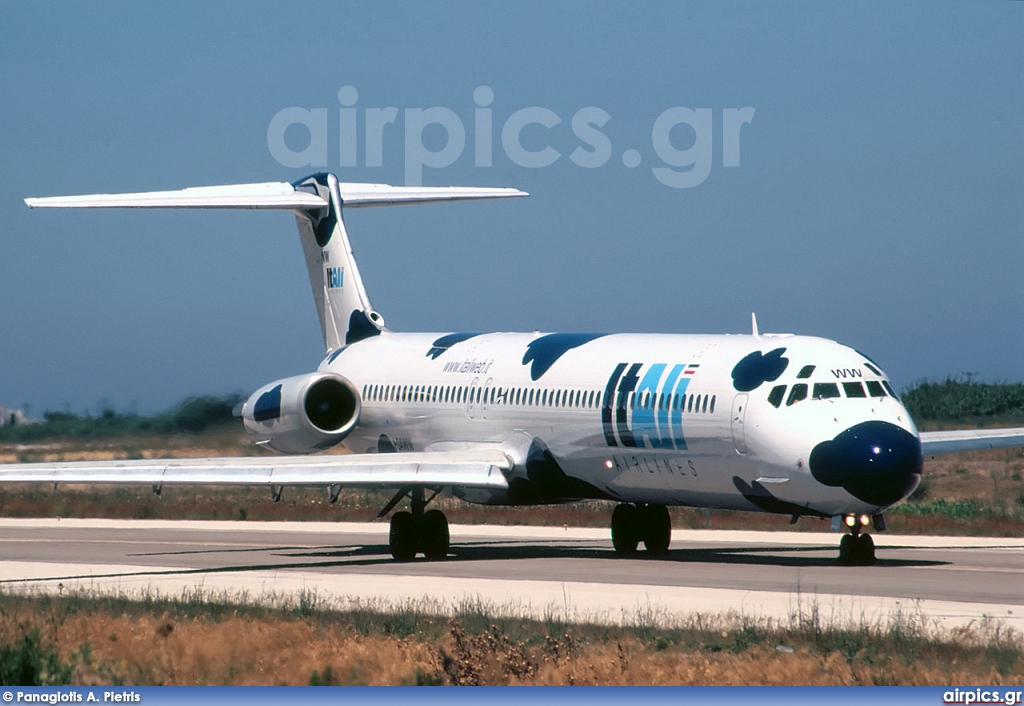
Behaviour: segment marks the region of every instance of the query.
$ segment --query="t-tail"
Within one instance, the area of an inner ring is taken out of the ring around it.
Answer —
[[[24,199],[30,208],[206,208],[229,209],[284,209],[295,213],[326,350],[331,351],[385,331],[383,318],[373,309],[358,271],[343,219],[343,210],[349,208],[528,196],[525,192],[510,188],[440,187],[401,187],[377,184],[339,182],[334,174],[318,173],[292,183],[278,182],[189,188],[181,190],[123,194],[104,194]]]

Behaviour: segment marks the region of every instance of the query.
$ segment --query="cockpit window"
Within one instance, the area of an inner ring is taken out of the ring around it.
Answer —
[[[813,390],[813,399],[824,399],[840,397],[840,392],[837,385],[834,383],[815,383]]]
[[[881,383],[877,381],[866,381],[869,396],[874,397],[885,397],[886,393]]]
[[[810,378],[814,371],[816,366],[814,365],[805,365],[799,372],[796,377],[799,379],[805,379]]]
[[[801,383],[793,386],[788,397],[786,404],[790,406],[807,398],[808,386],[809,385]]]
[[[777,408],[780,406],[785,395],[786,385],[779,385],[774,387],[773,387],[768,396],[768,402]]]
[[[865,391],[863,385],[859,382],[846,382],[842,383],[845,394],[848,398],[862,398],[866,397]]]
[[[865,362],[865,367],[866,367],[875,374],[882,377],[882,372],[875,366],[870,363]]]
[[[888,381],[882,381],[882,383],[890,395],[898,400],[899,398],[895,392],[891,385]]]

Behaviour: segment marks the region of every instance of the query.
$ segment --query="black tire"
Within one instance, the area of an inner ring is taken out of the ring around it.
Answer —
[[[611,522],[611,534],[613,546],[616,552],[620,554],[632,554],[636,552],[640,539],[640,512],[637,507],[630,504],[619,504],[614,509]]]
[[[425,513],[420,522],[420,546],[427,559],[437,560],[446,558],[449,550],[450,542],[450,533],[447,519],[443,512],[435,509]]]
[[[645,547],[650,554],[664,554],[668,550],[671,540],[671,520],[667,507],[660,505],[648,505],[641,510],[642,520],[642,537]]]
[[[417,523],[411,512],[401,511],[393,514],[390,521],[389,540],[389,548],[394,559],[398,561],[411,561],[417,553],[416,543],[418,531]]]
[[[875,546],[872,538],[870,534],[865,534],[858,537],[857,548],[857,565],[862,566],[871,566],[875,564]]]
[[[853,565],[855,562],[857,538],[849,534],[844,534],[840,540],[838,563],[841,565]]]

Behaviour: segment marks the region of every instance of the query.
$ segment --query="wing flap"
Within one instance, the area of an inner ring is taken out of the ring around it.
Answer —
[[[966,451],[1019,446],[1024,446],[1024,427],[1020,428],[986,429],[922,432],[920,434],[923,454],[927,456]]]
[[[501,451],[452,452],[237,458],[169,459],[0,464],[0,482],[101,483],[163,485],[254,485],[259,486],[336,484],[350,487],[451,486],[504,489],[508,487],[503,471],[511,470],[512,462]]]

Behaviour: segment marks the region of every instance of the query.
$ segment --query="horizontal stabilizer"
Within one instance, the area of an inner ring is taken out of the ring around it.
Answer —
[[[451,452],[291,456],[287,457],[229,457],[198,459],[169,459],[0,464],[0,482],[97,483],[161,485],[247,485],[254,486],[341,485],[347,487],[399,487],[410,486],[431,487],[450,486],[506,489],[507,482],[503,472],[511,469],[511,461],[501,451]]]
[[[1024,428],[1004,428],[1000,429],[985,429],[921,432],[922,451],[924,456],[994,448],[1001,448],[1024,445]]]
[[[417,203],[448,202],[469,200],[517,197],[527,197],[528,193],[512,188],[458,187],[405,187],[380,184],[338,183],[344,207],[359,207],[397,205]]]
[[[236,209],[321,209],[327,207],[327,203],[316,194],[297,190],[290,184],[283,182],[188,188],[174,191],[163,191],[123,194],[102,194],[38,198],[26,198],[25,202],[31,208],[213,208]]]
[[[118,194],[101,194],[36,198],[26,198],[25,202],[31,208],[195,208],[315,210],[328,208],[328,202],[319,195],[285,182],[262,183],[189,188],[181,190]],[[443,187],[407,187],[362,183],[338,183],[343,206],[354,207],[380,206],[515,197],[525,197],[527,193],[511,188]]]

